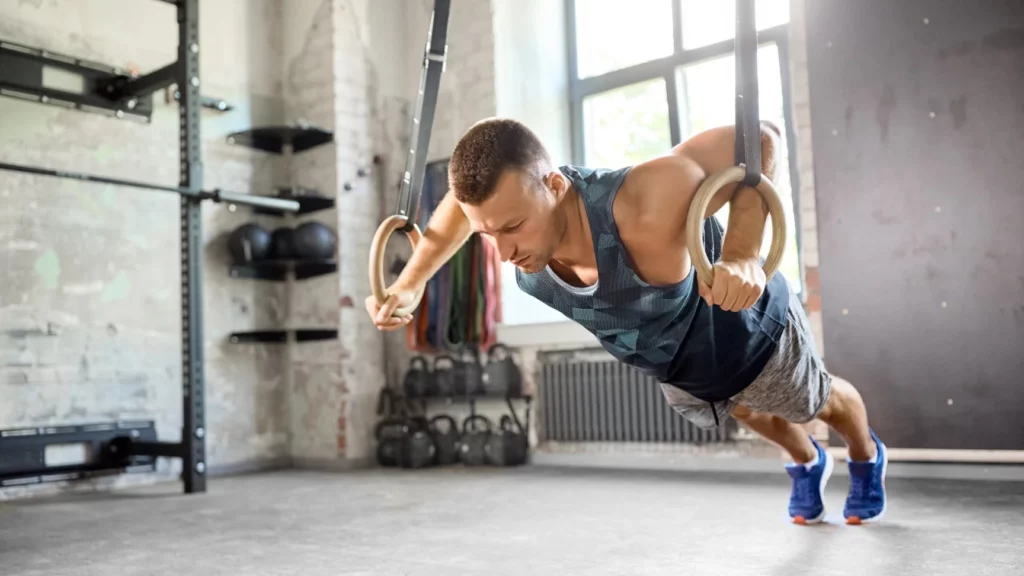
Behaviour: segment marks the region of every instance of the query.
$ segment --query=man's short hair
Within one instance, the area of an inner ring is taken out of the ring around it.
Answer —
[[[475,123],[460,139],[453,152],[449,164],[449,186],[459,201],[477,206],[491,196],[500,177],[508,170],[519,170],[540,180],[550,165],[550,158],[545,148],[534,132],[520,122],[506,118],[490,118]]]

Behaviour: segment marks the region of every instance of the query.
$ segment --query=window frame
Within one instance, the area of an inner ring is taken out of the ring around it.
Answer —
[[[564,0],[566,15],[570,109],[571,155],[573,163],[585,166],[584,100],[588,97],[637,83],[661,78],[665,82],[669,116],[671,147],[681,143],[680,112],[675,72],[680,67],[730,55],[735,52],[735,38],[688,50],[683,48],[682,13],[682,0],[672,0],[674,54],[586,78],[580,78],[578,71],[578,52],[576,16],[576,0]],[[798,268],[803,275],[802,245],[803,241],[800,220],[800,180],[796,129],[794,124],[789,49],[789,23],[758,31],[758,48],[774,44],[777,48],[782,89],[783,113],[785,126],[793,209]],[[806,297],[806,290],[801,290],[801,297]]]

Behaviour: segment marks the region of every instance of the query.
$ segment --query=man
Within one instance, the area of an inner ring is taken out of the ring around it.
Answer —
[[[700,133],[660,157],[618,170],[553,167],[545,148],[527,127],[511,119],[491,118],[473,125],[454,147],[449,166],[450,191],[435,210],[420,243],[381,307],[370,296],[366,308],[380,330],[400,329],[413,317],[391,317],[395,308],[413,303],[414,295],[475,231],[493,243],[503,260],[515,264],[518,287],[590,330],[613,356],[656,377],[670,406],[700,427],[716,426],[729,415],[787,451],[793,462],[785,465],[793,483],[788,512],[797,524],[821,522],[825,514],[822,494],[833,467],[832,457],[798,425],[819,418],[835,429],[848,445],[851,483],[843,514],[851,525],[879,519],[885,510],[886,447],[869,428],[863,401],[853,385],[828,373],[818,355],[803,309],[780,273],[766,282],[759,255],[768,213],[758,191],[742,185],[725,186],[712,200],[708,215],[730,203],[727,234],[714,217],[704,220],[704,248],[716,271],[711,287],[698,282],[685,243],[685,224],[691,200],[705,178],[734,164],[734,127],[720,127]],[[761,123],[762,173],[774,179],[779,131],[769,123]]]

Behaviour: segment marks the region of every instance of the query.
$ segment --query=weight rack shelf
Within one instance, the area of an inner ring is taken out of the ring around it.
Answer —
[[[302,126],[272,126],[266,127],[252,128],[248,130],[232,133],[227,136],[227,142],[230,144],[246,146],[271,153],[280,154],[284,152],[285,146],[290,145],[293,153],[303,152],[333,141],[333,133],[318,127]]]
[[[533,396],[529,394],[507,395],[485,394],[477,394],[473,395],[454,395],[450,396],[434,395],[411,397],[402,397],[409,400],[445,401],[449,403],[460,402],[472,402],[478,400],[521,400],[532,401]]]
[[[303,215],[323,210],[334,208],[335,204],[335,199],[324,195],[315,189],[300,187],[278,187],[276,193],[277,198],[296,201],[299,205],[299,209],[292,214]],[[283,217],[287,212],[273,208],[257,207],[252,210],[257,214]]]
[[[290,329],[288,330],[264,330],[235,332],[230,334],[229,341],[234,344],[257,343],[286,343],[288,334],[294,334],[296,342],[300,342],[337,339],[339,334],[338,329]]]
[[[296,280],[312,278],[337,272],[337,262],[333,260],[266,260],[243,265],[232,265],[228,274],[233,278],[257,279],[272,281],[286,281],[289,273],[293,273]]]

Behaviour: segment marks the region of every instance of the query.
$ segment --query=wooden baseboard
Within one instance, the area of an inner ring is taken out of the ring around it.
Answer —
[[[957,450],[935,449],[895,448],[888,448],[889,460],[893,462],[951,463],[1006,464],[1024,464],[1024,451],[1002,450]],[[847,456],[847,449],[843,447],[827,447],[828,452],[837,460],[845,460]]]

